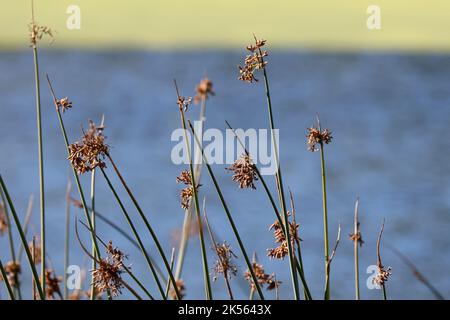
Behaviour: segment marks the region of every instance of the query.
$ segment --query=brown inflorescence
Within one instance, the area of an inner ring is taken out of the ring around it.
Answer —
[[[57,296],[62,299],[62,295],[60,290],[59,283],[63,281],[61,276],[56,276],[56,275],[53,269],[46,269],[45,272],[46,293],[47,300],[48,299],[54,299],[56,295]]]
[[[187,111],[190,104],[192,102],[192,98],[190,97],[186,97],[178,96],[177,101],[177,103],[180,109],[180,111],[184,111],[185,112]]]
[[[190,172],[186,170],[183,170],[180,175],[176,178],[176,182],[185,184],[187,187],[183,188],[180,193],[181,203],[181,207],[186,210],[189,208],[190,202],[191,199],[194,194],[194,190],[192,185],[192,181]],[[198,189],[201,185],[198,185],[196,188],[196,192]]]
[[[232,260],[237,257],[232,250],[230,245],[224,241],[222,244],[217,244],[214,249],[218,258],[215,262],[213,270],[214,274],[213,280],[216,281],[219,274],[221,274],[226,278],[231,278],[231,276],[235,276],[237,273],[237,268]]]
[[[274,273],[270,274],[266,274],[264,268],[261,264],[254,262],[252,265],[253,270],[259,284],[262,288],[265,285],[267,285],[267,290],[272,290],[277,288],[280,286],[281,282],[276,280],[275,274]],[[248,269],[244,275],[246,280],[250,283],[251,290],[255,290],[256,288],[252,278],[251,274]]]
[[[20,284],[17,282],[18,278],[18,277],[21,272],[21,266],[19,262],[9,261],[9,262],[5,264],[4,268],[7,278],[8,281],[11,287],[16,287]],[[0,280],[4,280],[1,275],[0,276]]]
[[[276,221],[270,226],[269,230],[273,230],[274,234],[275,242],[279,244],[276,248],[271,248],[266,251],[268,251],[267,255],[271,258],[278,259],[283,259],[288,253],[288,244],[284,232],[283,228],[278,221]],[[299,239],[298,232],[299,224],[292,222],[289,222],[290,238],[292,247],[295,247],[295,243],[301,240]]]
[[[259,40],[255,38],[255,43],[247,46],[246,49],[252,53],[247,55],[244,61],[244,66],[238,66],[240,75],[238,79],[247,82],[251,83],[259,81],[255,78],[254,73],[256,70],[263,69],[267,65],[267,61],[264,61],[264,57],[268,56],[268,52],[260,49],[266,44],[266,40]]]
[[[123,260],[127,257],[117,248],[113,247],[111,240],[106,248],[107,256],[99,261],[97,269],[92,270],[93,278],[93,284],[96,290],[101,293],[107,290],[109,290],[112,296],[116,296],[121,294],[121,290],[124,286],[121,275],[124,271],[124,265]]]
[[[232,176],[232,180],[238,183],[240,188],[249,188],[256,189],[254,182],[258,180],[256,167],[252,161],[251,157],[246,154],[242,155],[229,167],[225,169],[231,171],[235,174]]]
[[[213,83],[206,77],[204,77],[196,87],[196,94],[194,97],[194,103],[198,104],[201,100],[206,100],[210,97],[208,96],[213,96],[216,94],[213,90]]]
[[[183,299],[184,298],[186,289],[184,281],[181,279],[179,279],[175,281],[181,299]],[[170,297],[175,300],[177,299],[176,291],[174,290],[172,286],[169,292]]]
[[[69,159],[73,167],[79,175],[80,174],[91,171],[97,167],[105,168],[106,164],[103,160],[107,155],[110,147],[104,143],[106,138],[103,134],[103,127],[98,127],[91,121],[89,121],[89,127],[87,132],[83,132],[83,136],[81,140],[74,143],[69,146]]]
[[[354,242],[358,242],[359,246],[361,247],[364,242],[362,239],[362,236],[360,231],[359,230],[356,234],[354,233],[349,234],[349,238]]]
[[[308,127],[308,134],[306,135],[307,139],[308,150],[312,152],[318,151],[320,149],[316,146],[318,145],[323,146],[323,144],[329,144],[333,138],[330,131],[327,129],[322,130],[319,128],[314,127],[310,127],[309,129]]]
[[[56,101],[56,104],[60,111],[64,112],[69,109],[72,108],[72,102],[68,100],[70,99],[67,97],[63,98],[62,98]]]
[[[31,254],[33,255],[34,252],[33,261],[36,266],[37,265],[41,263],[41,249],[40,242],[37,238],[35,241],[31,241],[28,243],[28,247]]]
[[[6,231],[7,233],[8,227],[7,219],[6,215],[5,208],[3,203],[0,203],[0,236],[2,236]]]
[[[48,27],[39,25],[34,21],[29,24],[29,33],[30,43],[31,47],[36,48],[37,44],[43,37],[45,35],[50,36],[48,37],[53,38],[53,30]]]
[[[378,285],[380,286],[384,286],[385,282],[387,282],[389,277],[392,275],[391,268],[392,267],[389,267],[385,268],[384,266],[380,265],[378,265],[377,268],[378,269],[377,274],[373,279],[373,283]]]

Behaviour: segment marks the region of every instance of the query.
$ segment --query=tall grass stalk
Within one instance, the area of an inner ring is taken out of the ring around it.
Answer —
[[[166,283],[165,296],[164,294],[165,299],[169,299],[168,298],[170,291],[170,287],[171,282],[169,276],[166,282]],[[175,260],[175,248],[172,249],[172,250],[170,262],[170,266],[173,273],[174,262]]]
[[[29,226],[31,218],[33,208],[34,196],[32,195],[30,195],[28,202],[26,214],[23,224],[23,230],[26,237],[27,237],[28,231]],[[17,259],[20,263],[21,262],[24,249],[22,243],[20,243],[19,246],[18,250]]]
[[[39,66],[37,45],[35,42],[32,46],[34,67],[35,83],[36,107],[36,113],[38,144],[38,156],[39,176],[40,198],[40,229],[41,263],[41,285],[44,292],[44,299],[45,297],[45,285],[46,251],[45,215],[45,198],[44,179],[43,146],[42,132],[41,109],[40,83],[39,72]],[[32,24],[35,25],[34,14],[34,7],[32,2]]]
[[[280,225],[284,226],[284,220],[281,216],[278,209],[274,199],[263,176],[260,171],[255,164],[255,170],[259,180],[260,180],[262,185],[268,197],[275,214]],[[300,247],[300,243],[301,242],[297,241],[298,255],[298,261],[294,253],[295,266],[300,276],[302,283],[304,289],[305,297],[308,300],[312,299],[304,274],[303,267],[301,252]],[[250,156],[250,155],[243,142],[231,126],[228,121],[225,121],[230,130],[232,131],[238,142],[244,150],[245,154]],[[285,230],[283,227],[282,229],[281,229],[285,236]]]
[[[200,243],[203,270],[205,291],[206,299],[211,301],[212,297],[212,292],[209,274],[209,270],[205,243],[203,229],[203,224],[200,212],[200,209],[198,197],[198,186],[195,179],[195,174],[193,164],[193,159],[191,156],[191,151],[189,142],[188,138],[188,134],[183,106],[179,107],[180,114],[180,118],[184,133],[188,160],[189,164],[193,195],[198,226],[198,230]],[[174,81],[175,86],[178,100],[180,97],[176,81]],[[190,206],[192,206],[192,199],[190,202]]]
[[[210,165],[204,153],[204,149],[201,145],[200,141],[195,132],[194,128],[190,122],[189,123],[190,129],[198,146],[201,150],[203,160],[206,166],[210,177],[214,185],[219,198],[230,224],[233,232],[237,240],[247,266],[252,278],[252,280],[257,290],[261,300],[264,300],[264,296],[254,271],[253,266],[248,256],[243,243],[236,226],[233,218],[229,210],[222,193],[219,185],[212,170]]]
[[[28,261],[33,277],[36,282],[38,292],[41,300],[45,300],[44,293],[41,284],[39,280],[39,276],[37,271],[27,243],[26,238],[21,225],[14,206],[6,186],[1,175],[0,176],[0,184],[5,196],[11,211],[11,213],[15,223],[22,243],[27,256]]]
[[[133,203],[151,236],[157,248],[158,252],[162,259],[167,272],[168,272],[171,281],[174,288],[175,293],[178,300],[181,300],[181,296],[180,294],[168,260],[164,253],[163,249],[160,243],[156,234],[150,224],[143,211],[123,177],[120,172],[116,164],[108,152],[107,157],[112,165],[115,172]]]
[[[131,219],[120,198],[110,180],[104,169],[100,168],[101,171],[109,187],[118,203],[125,218],[132,231],[132,232],[138,243],[139,248],[145,259],[156,283],[158,289],[163,299],[165,298],[165,293],[152,260],[151,259],[145,248],[145,246],[134,224]]]
[[[360,300],[360,295],[359,274],[359,242],[357,238],[353,240],[354,244],[354,258],[355,280],[355,298],[356,300]],[[358,198],[355,203],[354,214],[354,229],[353,234],[357,236],[359,233],[359,223],[358,216],[359,202],[359,198]]]
[[[70,156],[69,146],[69,142],[67,134],[64,123],[54,90],[51,83],[49,76],[46,76],[54,103],[55,108],[58,118],[62,135],[65,143],[66,149],[68,156]],[[75,179],[79,195],[82,203],[86,221],[88,222],[89,228],[90,230],[94,230],[90,216],[87,208],[85,196],[80,181],[79,177],[75,169],[72,166],[72,171]],[[91,232],[91,237],[92,245],[94,246],[96,254],[98,259],[101,259],[101,255],[95,235]]]
[[[90,199],[91,197],[91,224],[93,228],[93,231],[95,234],[96,230],[95,207],[95,191],[96,173],[96,169],[94,168],[91,172]],[[91,290],[90,297],[91,300],[95,300],[95,295],[96,291],[94,286],[91,286]],[[95,245],[93,243],[91,246],[91,255],[95,257],[96,255],[95,249]],[[96,270],[96,263],[95,259],[92,259],[92,270]],[[92,273],[91,279],[91,283],[95,282],[94,281],[94,276]]]
[[[182,233],[178,252],[176,265],[175,270],[175,277],[177,280],[181,277],[181,273],[183,268],[184,260],[187,249],[188,243],[190,236],[191,223],[194,207],[190,206],[185,212],[182,229]],[[201,154],[199,149],[196,149],[194,156],[195,161],[194,174],[197,184],[201,184],[200,183],[202,168],[202,164],[200,160],[201,158]],[[204,128],[206,109],[206,98],[202,95],[201,102],[201,107],[199,116],[199,120],[201,123],[201,132],[203,132]]]
[[[294,296],[295,300],[299,300],[299,289],[296,269],[295,262],[295,255],[290,238],[289,226],[288,219],[283,183],[278,151],[278,146],[276,142],[275,135],[275,128],[273,116],[272,106],[268,76],[267,72],[266,67],[263,67],[263,73],[265,88],[269,120],[271,130],[271,134],[272,142],[274,148],[275,160],[277,168],[277,171],[275,175],[281,210],[283,212],[284,222],[282,225],[284,226],[285,234],[288,245],[288,252],[291,278]],[[263,54],[260,48],[258,48],[259,53],[261,57],[262,65],[264,66]]]
[[[65,200],[66,201],[65,216],[65,238],[64,261],[63,287],[64,285],[63,293],[64,299],[67,300],[68,298],[67,274],[69,264],[70,254],[70,201],[72,185],[70,178],[67,184]]]

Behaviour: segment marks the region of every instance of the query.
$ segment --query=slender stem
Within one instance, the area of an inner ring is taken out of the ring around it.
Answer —
[[[101,171],[107,183],[119,205],[126,220],[131,229],[133,234],[137,240],[139,248],[141,251],[147,263],[154,278],[162,298],[164,299],[165,296],[163,288],[161,284],[154,266],[152,261],[149,256],[141,239],[141,238],[132,221],[120,198],[111,182],[104,169],[101,167]]]
[[[10,285],[9,280],[3,266],[1,259],[0,260],[0,272],[3,279],[3,281],[8,292],[10,299],[11,300],[15,300],[14,292],[13,291]]]
[[[322,142],[320,146],[321,167],[322,187],[323,209],[323,213],[324,235],[324,243],[325,265],[325,278],[329,280],[326,281],[325,294],[325,300],[329,300],[330,298],[329,270],[327,267],[329,259],[329,251],[328,228],[328,216],[327,203],[326,180],[325,164],[324,155],[324,147]]]
[[[53,99],[61,130],[65,144],[68,156],[70,156],[69,146],[69,142],[66,130],[57,101],[56,95],[51,84],[50,80],[47,74],[47,79]],[[91,218],[87,209],[86,201],[83,189],[82,188],[79,177],[75,169],[71,165],[72,170],[76,183],[78,191],[84,210],[85,218],[88,223],[90,230],[94,230],[92,224]],[[91,231],[91,237],[92,243],[95,248],[96,254],[98,259],[101,259],[101,255],[95,235]]]
[[[194,200],[197,219],[199,233],[199,237],[201,249],[203,272],[204,276],[204,280],[206,299],[211,301],[212,297],[212,292],[210,280],[209,275],[209,270],[207,258],[206,248],[204,238],[203,229],[203,225],[201,217],[197,191],[197,185],[195,180],[195,176],[190,149],[190,145],[188,139],[188,132],[186,127],[186,123],[183,110],[184,109],[180,108],[180,113],[181,121],[183,126],[185,137],[186,146],[188,157],[192,186]]]
[[[357,236],[358,238],[359,230],[358,212],[359,204],[359,199],[357,199],[355,203],[354,216],[354,229],[353,233],[355,238],[354,241],[354,257],[355,279],[355,298],[356,300],[360,300],[360,296],[359,275],[359,242]]]
[[[27,237],[28,229],[32,213],[33,208],[33,204],[34,198],[32,194],[29,198],[26,215],[24,220],[23,227],[24,233]],[[18,250],[17,259],[20,263],[21,262],[23,253],[23,246],[20,242]]]
[[[165,294],[164,295],[165,299],[167,299],[170,291],[170,279],[171,278],[167,279],[166,284]],[[173,270],[175,255],[175,248],[173,248],[172,251],[170,262],[171,270]]]
[[[150,234],[152,238],[163,261],[165,267],[168,273],[178,300],[181,300],[181,296],[177,287],[175,279],[171,270],[170,265],[167,258],[164,253],[164,252],[155,232],[154,231],[144,213],[136,199],[128,186],[109,153],[108,152],[107,156],[111,163],[115,172],[136,208],[139,214]]]
[[[9,206],[21,240],[27,256],[29,264],[33,277],[37,283],[37,287],[39,295],[41,300],[45,300],[44,293],[42,289],[41,284],[39,281],[39,276],[34,264],[30,251],[28,247],[25,235],[22,228],[14,206],[2,177],[0,174],[0,184],[6,197]]]
[[[93,228],[93,232],[95,233],[96,231],[95,206],[95,182],[96,178],[95,177],[96,169],[94,168],[91,173],[91,187],[90,191],[91,203],[91,224]],[[91,286],[90,300],[95,300],[95,287]],[[92,245],[91,252],[92,256],[96,257],[95,251],[95,247],[93,243]],[[93,258],[92,263],[92,270],[96,270],[96,262]],[[92,274],[91,283],[94,283],[94,274]]]
[[[39,74],[38,54],[36,46],[33,46],[34,69],[35,73],[36,102],[37,125],[38,143],[38,153],[39,171],[40,193],[40,218],[41,232],[40,236],[41,242],[40,244],[41,248],[41,285],[45,295],[45,269],[46,265],[45,260],[46,256],[45,227],[45,202],[44,179],[43,156],[42,126],[41,119],[40,83]]]
[[[68,298],[67,276],[67,272],[69,263],[70,254],[69,253],[70,247],[69,243],[70,239],[70,197],[72,185],[70,181],[69,179],[67,186],[66,193],[66,206],[65,210],[66,215],[65,219],[65,239],[64,262],[64,272],[63,276],[64,298],[66,301]]]
[[[193,208],[191,205],[185,212],[180,243],[177,257],[177,261],[175,271],[175,278],[178,279],[181,277],[182,267],[183,269],[184,260],[187,249],[190,232],[191,220],[193,213]],[[201,129],[203,133],[205,119],[206,107],[206,99],[202,96],[201,104],[201,108],[199,118],[200,123],[201,121]],[[200,161],[196,161],[195,170],[195,179],[198,185],[200,181],[202,169],[202,164]],[[201,152],[197,149],[193,159],[201,159]]]
[[[277,168],[277,171],[275,175],[277,187],[281,208],[284,218],[284,226],[286,238],[288,245],[289,264],[290,266],[291,277],[295,301],[299,299],[299,289],[297,275],[295,267],[295,255],[290,238],[289,226],[284,191],[280,162],[279,161],[278,146],[276,142],[274,130],[275,130],[272,107],[271,99],[269,82],[266,68],[264,66],[263,72],[268,111],[269,120],[271,131],[272,143],[274,147],[274,151]],[[262,55],[261,48],[258,49],[262,60],[263,60]]]
[[[252,277],[253,282],[255,285],[261,300],[264,300],[264,296],[261,289],[253,269],[253,265],[251,263],[244,246],[234,221],[226,203],[222,193],[219,185],[212,170],[210,165],[204,153],[204,149],[202,147],[193,127],[189,121],[189,125],[197,144],[201,149],[203,160],[204,161],[211,179],[212,180],[222,205],[230,224],[234,234],[237,240],[241,251],[243,255],[249,271]]]

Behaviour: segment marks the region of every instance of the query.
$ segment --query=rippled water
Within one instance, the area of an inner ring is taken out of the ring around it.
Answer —
[[[362,234],[365,242],[361,250],[362,297],[372,299],[381,297],[381,291],[366,289],[366,267],[376,263],[376,236],[383,217],[386,221],[382,252],[384,265],[393,267],[393,275],[388,284],[388,295],[393,298],[433,298],[428,290],[414,278],[409,270],[386,246],[393,246],[405,253],[447,298],[450,294],[450,278],[447,274],[450,266],[450,173],[448,127],[450,116],[450,56],[437,55],[367,54],[335,54],[271,52],[269,68],[276,125],[280,130],[280,150],[285,183],[293,190],[298,212],[306,272],[314,297],[321,297],[323,285],[323,254],[320,169],[319,155],[307,152],[305,142],[306,128],[313,123],[316,113],[320,114],[322,124],[333,131],[334,140],[326,149],[329,180],[329,209],[331,238],[335,239],[338,223],[342,224],[342,240],[332,267],[332,296],[340,299],[353,297],[353,246],[347,235],[351,232],[354,201],[359,195]],[[205,72],[213,80],[216,94],[208,103],[206,127],[225,129],[225,118],[236,128],[267,128],[267,117],[262,84],[250,85],[238,82],[236,65],[242,61],[240,52],[177,53],[121,52],[52,52],[41,52],[41,71],[50,73],[58,95],[69,96],[75,107],[64,116],[71,141],[79,137],[81,124],[85,125],[88,118],[97,120],[105,113],[108,140],[115,158],[162,240],[168,253],[174,243],[171,236],[183,222],[175,179],[182,167],[174,165],[170,158],[172,130],[180,126],[172,80],[176,76],[183,95],[193,95],[194,86]],[[37,156],[32,59],[31,52],[0,53],[0,167],[18,209],[23,217],[29,194],[38,194]],[[62,139],[46,83],[42,81],[42,91],[48,236],[48,252],[58,272],[62,273],[64,227],[64,194],[69,171]],[[283,283],[281,298],[291,297],[287,262],[270,262],[264,252],[274,244],[268,226],[275,220],[268,201],[261,187],[255,191],[238,189],[221,165],[214,168],[249,252],[256,251],[269,272],[274,272]],[[210,220],[219,237],[231,243],[240,258],[237,263],[243,272],[245,265],[209,178],[204,174],[201,189],[206,199]],[[202,272],[197,238],[190,243],[183,277],[186,281],[188,298],[203,298]],[[112,239],[127,252],[137,274],[153,287],[153,282],[138,251],[119,235],[99,221],[99,233],[106,239]],[[97,209],[125,227],[126,223],[100,176],[97,185]],[[71,262],[82,265],[86,260],[77,242],[73,238]],[[233,284],[237,296],[246,297],[248,293],[242,280]],[[217,297],[227,297],[221,280],[214,284]],[[1,237],[0,245],[2,259],[8,259],[6,237]],[[39,230],[37,204],[31,230],[36,234]],[[192,106],[188,116],[197,119],[198,107]],[[82,178],[87,190],[89,182],[87,176]],[[131,212],[135,214],[131,203],[125,201]],[[154,249],[147,236],[150,252]],[[146,234],[144,226],[139,224],[142,233]],[[30,283],[28,274],[23,283]]]

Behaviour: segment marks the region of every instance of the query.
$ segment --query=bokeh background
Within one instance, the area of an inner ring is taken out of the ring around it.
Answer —
[[[352,230],[353,208],[356,197],[360,197],[361,230],[365,242],[361,250],[362,298],[381,299],[381,292],[365,287],[366,268],[376,263],[376,238],[382,219],[387,219],[382,250],[384,264],[394,269],[387,287],[389,296],[396,299],[430,299],[432,295],[388,247],[393,246],[409,257],[446,298],[450,297],[450,237],[450,204],[448,123],[450,116],[450,43],[448,39],[450,3],[446,1],[375,0],[371,1],[246,1],[192,1],[35,0],[35,15],[38,22],[56,30],[54,40],[43,39],[40,43],[41,78],[46,72],[52,77],[56,92],[74,101],[74,109],[64,115],[70,139],[76,141],[89,118],[97,121],[105,114],[108,139],[113,155],[162,240],[168,254],[177,241],[184,214],[180,206],[175,178],[184,167],[174,165],[170,159],[172,131],[180,126],[172,80],[176,77],[183,95],[194,95],[194,87],[206,73],[213,82],[216,95],[208,101],[206,128],[225,129],[224,119],[239,128],[266,128],[268,124],[262,83],[251,85],[237,81],[238,71],[253,33],[266,39],[276,125],[280,128],[280,150],[285,183],[292,189],[297,206],[307,279],[315,297],[321,296],[323,288],[323,254],[320,167],[319,156],[306,151],[305,133],[319,112],[323,125],[333,130],[334,140],[326,149],[329,179],[330,238],[335,239],[338,223],[342,224],[342,240],[332,267],[332,298],[353,299],[353,246],[347,236]],[[30,1],[0,1],[0,171],[8,185],[20,215],[24,217],[29,195],[34,194],[36,199],[30,235],[39,233],[37,144],[35,116],[33,60],[27,36],[31,13]],[[292,298],[287,261],[270,261],[265,256],[266,249],[274,246],[272,234],[268,229],[274,219],[268,200],[258,184],[256,190],[239,190],[223,167],[215,164],[214,168],[249,252],[256,252],[269,273],[275,272],[282,285],[280,298]],[[65,203],[64,195],[69,173],[63,142],[47,87],[43,81],[42,93],[49,257],[58,273],[63,274]],[[239,278],[246,267],[209,178],[205,174],[202,179],[201,198],[205,197],[210,221],[219,238],[232,244],[238,256]],[[202,273],[198,238],[190,241],[183,275],[187,289],[187,298],[203,298]],[[108,226],[99,222],[99,233],[129,253],[133,270],[152,287],[153,281],[139,252]],[[97,185],[97,210],[126,228],[126,223],[100,176]],[[368,5],[377,5],[381,8],[382,30],[369,30],[366,25]],[[68,5],[78,5],[81,10],[81,30],[66,29]],[[71,263],[90,268],[76,240],[71,240]],[[247,284],[241,279],[234,279],[232,285],[237,297],[248,297]],[[8,261],[7,237],[0,237],[0,257]],[[217,297],[227,297],[221,280],[213,285]],[[190,119],[197,119],[199,108],[193,105],[189,112]],[[156,256],[151,239],[147,237],[148,249]],[[23,279],[26,288],[32,282],[26,272]],[[72,213],[82,217],[82,212],[73,208]],[[135,217],[132,205],[124,201]],[[88,189],[88,176],[82,179]],[[210,265],[215,257],[210,250]],[[2,285],[0,295],[6,296]]]

